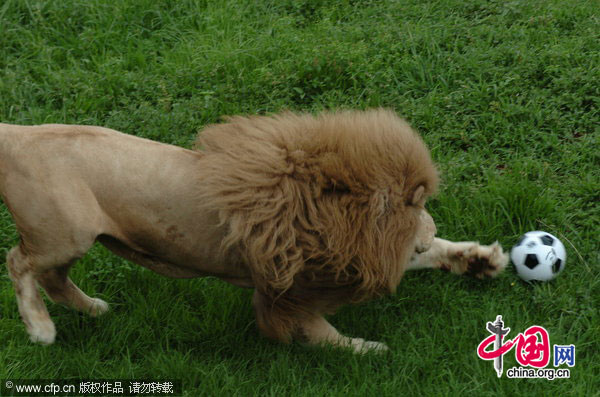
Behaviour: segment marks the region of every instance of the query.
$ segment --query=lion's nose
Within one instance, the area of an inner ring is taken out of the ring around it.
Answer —
[[[420,254],[421,253],[425,252],[431,247],[422,245],[418,245],[415,247],[415,251]]]

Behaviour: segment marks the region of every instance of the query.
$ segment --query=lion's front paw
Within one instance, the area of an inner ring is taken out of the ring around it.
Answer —
[[[384,343],[373,341],[366,341],[361,338],[352,338],[351,342],[351,346],[356,354],[365,354],[371,352],[382,353],[387,351],[390,349]]]
[[[95,317],[97,317],[104,314],[109,311],[109,307],[108,303],[98,298],[93,298],[92,300],[92,304],[90,305],[89,312],[90,316]]]
[[[460,274],[466,274],[481,279],[485,277],[494,277],[504,270],[508,263],[509,257],[507,253],[504,253],[502,248],[497,241],[491,245],[484,246],[474,242],[472,243],[463,243],[459,246],[451,248],[448,253],[449,263],[445,267],[455,273]]]

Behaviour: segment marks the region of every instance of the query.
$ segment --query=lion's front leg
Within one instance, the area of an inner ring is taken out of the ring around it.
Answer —
[[[352,349],[354,353],[363,354],[370,352],[383,352],[389,350],[387,346],[383,343],[374,341],[367,341],[361,338],[354,338],[342,335],[322,316],[317,315],[303,320],[300,326],[301,339],[312,345],[324,345],[328,344],[334,346]]]
[[[273,301],[256,290],[253,297],[253,304],[255,309],[258,327],[265,336],[284,342],[290,342],[293,338],[310,345],[332,345],[337,347],[350,348],[356,353],[363,354],[371,351],[382,352],[388,350],[387,346],[381,342],[366,341],[361,338],[353,338],[342,335],[321,315],[309,307],[300,307],[281,298]]]
[[[471,275],[479,278],[490,277],[494,277],[500,273],[505,268],[508,263],[508,254],[503,252],[502,248],[497,242],[491,245],[481,245],[476,242],[453,242],[439,238],[435,238],[431,248],[427,251],[413,256],[406,268],[407,270],[423,268],[438,268],[450,271],[454,273]]]

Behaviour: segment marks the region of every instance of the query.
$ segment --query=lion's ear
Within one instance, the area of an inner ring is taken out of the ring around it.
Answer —
[[[410,201],[410,204],[415,205],[423,204],[424,198],[425,189],[424,185],[419,185],[415,190]]]

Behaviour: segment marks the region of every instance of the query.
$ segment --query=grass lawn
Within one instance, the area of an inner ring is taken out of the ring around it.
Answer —
[[[48,304],[59,333],[55,345],[44,347],[30,343],[18,313],[12,287],[4,266],[0,271],[0,379],[130,378],[147,379],[169,378],[182,380],[185,395],[535,395],[600,395],[600,24],[597,1],[545,0],[329,1],[192,1],[6,0],[0,3],[0,121],[20,124],[69,123],[101,125],[159,141],[189,147],[199,129],[227,114],[267,114],[285,109],[314,112],[325,109],[391,107],[421,132],[442,172],[442,191],[428,204],[442,237],[454,240],[500,241],[508,250],[525,231],[542,229],[561,237],[568,251],[566,271],[553,282],[529,285],[519,280],[512,266],[495,280],[480,281],[435,271],[407,273],[394,296],[343,309],[329,319],[342,333],[388,343],[390,354],[357,356],[345,351],[273,343],[258,334],[250,302],[251,293],[215,279],[171,280],[122,260],[98,245],[72,269],[72,278],[87,294],[108,300],[113,311],[96,320],[57,305]],[[548,329],[551,344],[576,344],[576,364],[569,379],[507,379],[505,370],[516,365],[514,350],[504,357],[505,376],[498,380],[492,363],[476,356],[477,344],[489,335],[484,326],[501,313],[513,336],[536,324]],[[8,211],[0,206],[0,258],[19,240]]]

